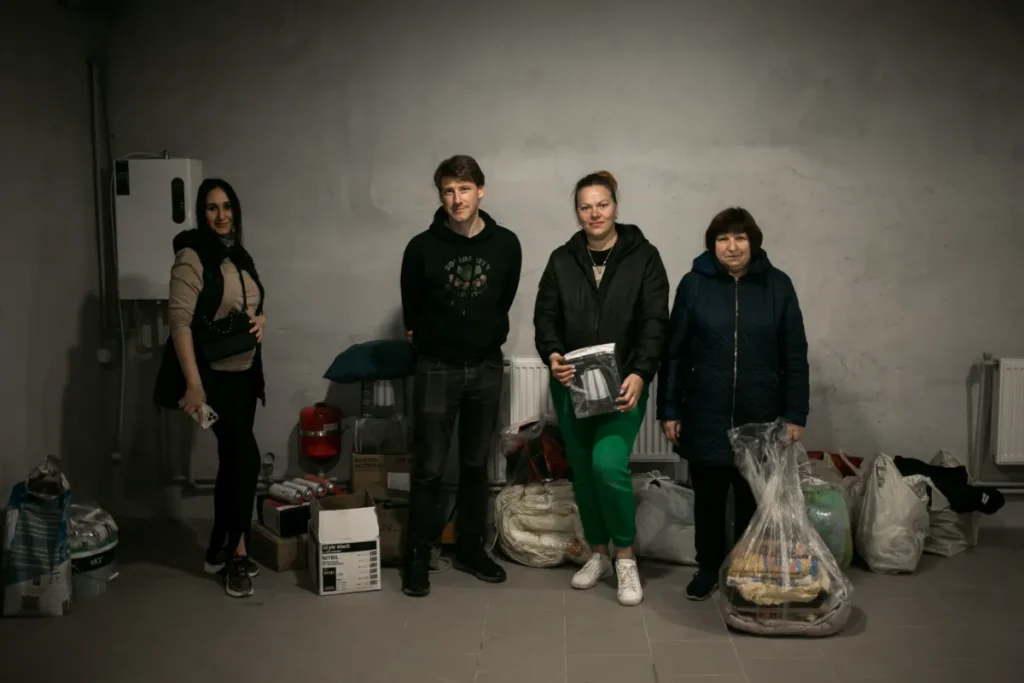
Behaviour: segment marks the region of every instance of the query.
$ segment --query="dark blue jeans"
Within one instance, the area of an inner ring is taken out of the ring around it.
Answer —
[[[459,483],[457,496],[456,535],[459,542],[482,543],[486,530],[488,496],[487,465],[492,452],[503,383],[503,363],[498,359],[454,365],[431,358],[420,358],[415,373],[414,396],[415,464],[411,483],[408,536],[409,548],[425,549],[433,545],[443,531],[444,521],[440,507],[440,487],[458,418]]]

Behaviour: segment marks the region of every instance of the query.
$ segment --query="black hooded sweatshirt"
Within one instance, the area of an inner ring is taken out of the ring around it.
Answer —
[[[422,355],[453,364],[501,359],[501,347],[506,342],[510,327],[509,312],[516,295],[521,274],[522,256],[520,241],[513,232],[499,225],[484,211],[478,211],[484,223],[483,229],[470,239],[449,229],[447,214],[442,207],[435,212],[431,226],[411,239],[405,250],[401,270],[401,292],[405,330],[413,332],[413,344]]]
[[[609,253],[600,288],[596,283],[584,233],[580,230],[552,253],[541,278],[534,311],[535,345],[544,363],[549,364],[549,354],[566,352],[593,345],[615,343],[617,359],[622,379],[635,372],[648,386],[658,372],[669,314],[669,285],[666,271],[658,250],[635,225],[616,224],[618,240]]]

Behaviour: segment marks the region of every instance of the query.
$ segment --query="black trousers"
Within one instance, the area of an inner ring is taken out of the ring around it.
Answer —
[[[256,382],[252,372],[213,372],[203,381],[208,403],[218,414],[219,420],[211,427],[217,439],[219,461],[214,494],[214,525],[207,551],[207,559],[212,561],[222,549],[227,549],[230,558],[241,538],[245,537],[247,551],[254,503],[261,465],[261,456],[253,431],[257,398]]]
[[[407,543],[409,547],[424,550],[433,545],[443,532],[444,520],[440,506],[440,484],[451,448],[456,419],[459,425],[458,439],[459,481],[457,497],[456,532],[458,542],[475,543],[483,541],[486,530],[488,497],[487,466],[492,450],[503,384],[503,366],[499,359],[461,365],[452,365],[435,359],[420,358],[415,371],[414,400],[415,465],[411,481],[409,520]]]
[[[726,529],[728,494],[731,487],[734,491],[735,517],[735,539],[739,539],[746,530],[756,509],[756,502],[749,485],[737,469],[731,466],[703,466],[690,464],[690,476],[694,494],[694,500],[696,560],[701,570],[717,572],[731,549],[728,545]]]

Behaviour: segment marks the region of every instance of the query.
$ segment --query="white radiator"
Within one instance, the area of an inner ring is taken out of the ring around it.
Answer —
[[[550,371],[538,357],[511,357],[507,366],[508,408],[502,411],[501,429],[529,422],[541,415],[553,416],[553,411],[549,385]],[[631,455],[631,462],[660,462],[677,463],[679,458],[663,435],[660,425],[656,419],[655,400],[657,389],[657,379],[650,385],[647,409]],[[505,482],[505,459],[498,448],[492,472],[492,483],[500,484]]]
[[[999,359],[997,377],[994,395],[996,404],[993,411],[995,418],[994,460],[998,465],[1024,465],[1024,359]]]

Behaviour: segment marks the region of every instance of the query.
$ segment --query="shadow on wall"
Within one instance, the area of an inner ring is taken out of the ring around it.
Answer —
[[[866,417],[855,397],[845,392],[842,386],[828,380],[820,363],[813,356],[810,360],[810,372],[812,381],[810,389],[811,411],[808,417],[808,428],[804,440],[807,450],[846,451],[869,460],[875,454],[856,452],[858,448],[863,449],[859,444],[875,443],[877,437],[869,428]]]
[[[286,462],[287,474],[317,474],[327,477],[335,477],[342,482],[347,482],[350,477],[354,438],[354,421],[362,415],[361,383],[343,383],[329,382],[325,395],[321,401],[339,409],[342,416],[341,452],[339,457],[315,462],[300,456],[299,423],[299,416],[295,415],[288,442],[288,449]],[[402,311],[399,307],[379,327],[374,338],[363,341],[382,339],[405,339],[405,332]],[[407,407],[411,405],[411,381],[405,381],[404,404]],[[323,370],[326,371],[333,359],[325,359]],[[337,353],[342,353],[346,348],[338,348]],[[278,474],[282,473],[278,465]]]
[[[78,314],[76,342],[67,352],[67,376],[61,400],[59,416],[60,424],[51,426],[60,429],[58,453],[77,502],[92,501],[104,506],[111,502],[112,454],[115,450],[118,377],[117,363],[111,361],[104,366],[99,359],[103,341],[99,322],[101,318],[101,303],[98,295],[90,294],[82,299]],[[33,467],[44,459],[46,453],[36,453],[30,458]],[[50,425],[49,419],[58,419],[55,406],[53,414],[43,417],[41,424]],[[28,471],[14,474],[19,480],[29,475]]]

